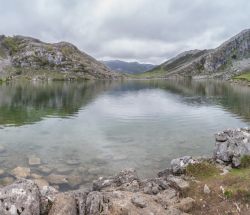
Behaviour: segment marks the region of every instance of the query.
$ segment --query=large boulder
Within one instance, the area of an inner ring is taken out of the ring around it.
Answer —
[[[0,190],[0,214],[3,215],[36,215],[40,215],[40,193],[37,185],[33,182],[29,180],[26,180],[22,179],[24,180],[19,180],[12,184],[1,189]]]
[[[240,129],[229,129],[222,132],[216,134],[215,136],[216,142],[214,152],[214,158],[219,161],[222,161],[228,163],[232,163],[233,166],[236,167],[240,166],[240,161],[242,156],[246,155],[250,155],[250,128],[244,128]]]
[[[173,174],[183,174],[185,171],[186,167],[190,164],[192,164],[196,162],[191,156],[185,156],[171,160],[171,169]]]

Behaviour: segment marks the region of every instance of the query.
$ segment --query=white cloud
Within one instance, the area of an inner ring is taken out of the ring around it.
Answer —
[[[10,1],[0,0],[0,32],[7,35],[20,34],[36,37],[49,42],[56,42],[64,40],[74,43],[82,50],[90,54],[99,59],[107,59],[117,58],[126,60],[139,60],[145,62],[161,62],[172,56],[173,56],[184,50],[193,49],[214,48],[222,42],[245,28],[249,28],[250,10],[250,1],[246,0],[223,0],[219,1],[215,0],[128,0],[70,0],[35,0],[8,0]]]

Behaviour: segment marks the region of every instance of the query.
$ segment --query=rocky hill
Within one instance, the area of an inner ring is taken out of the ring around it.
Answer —
[[[54,43],[56,44],[45,43],[37,39],[21,36],[8,37],[4,36],[0,36],[0,79],[11,79],[19,77],[24,77],[30,79],[58,79],[62,80],[81,79],[114,79],[120,76],[101,63],[85,53],[80,51],[78,48],[71,44],[66,42]]]
[[[145,72],[154,68],[156,66],[152,64],[144,64],[136,62],[128,62],[117,60],[111,60],[109,61],[103,61],[104,64],[114,71],[122,73],[135,74],[137,74]]]
[[[235,76],[250,70],[250,28],[241,32],[221,45],[215,49],[209,50],[194,50],[185,52],[179,55],[174,58],[169,60],[157,67],[152,70],[142,74],[141,77],[160,77],[162,78],[179,75],[184,76],[207,77],[212,78],[219,78],[227,80]]]

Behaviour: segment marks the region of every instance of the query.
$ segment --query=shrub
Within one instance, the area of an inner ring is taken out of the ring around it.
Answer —
[[[225,190],[224,195],[227,199],[234,197],[233,196],[233,191],[231,190]]]
[[[11,56],[12,55],[19,51],[18,43],[17,42],[14,38],[10,37],[5,37],[2,43],[10,52]]]
[[[192,176],[198,178],[205,178],[213,176],[218,174],[219,172],[219,171],[214,165],[207,162],[203,162],[199,163],[189,164],[186,168],[186,173],[188,176]]]

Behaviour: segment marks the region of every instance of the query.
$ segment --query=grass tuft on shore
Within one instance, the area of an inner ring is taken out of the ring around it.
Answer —
[[[250,71],[247,72],[238,76],[234,77],[235,80],[242,80],[249,81],[250,83]]]
[[[203,162],[199,163],[189,164],[186,169],[186,173],[188,176],[192,176],[200,180],[201,179],[203,179],[218,175],[219,175],[219,169],[214,165],[207,162]]]

